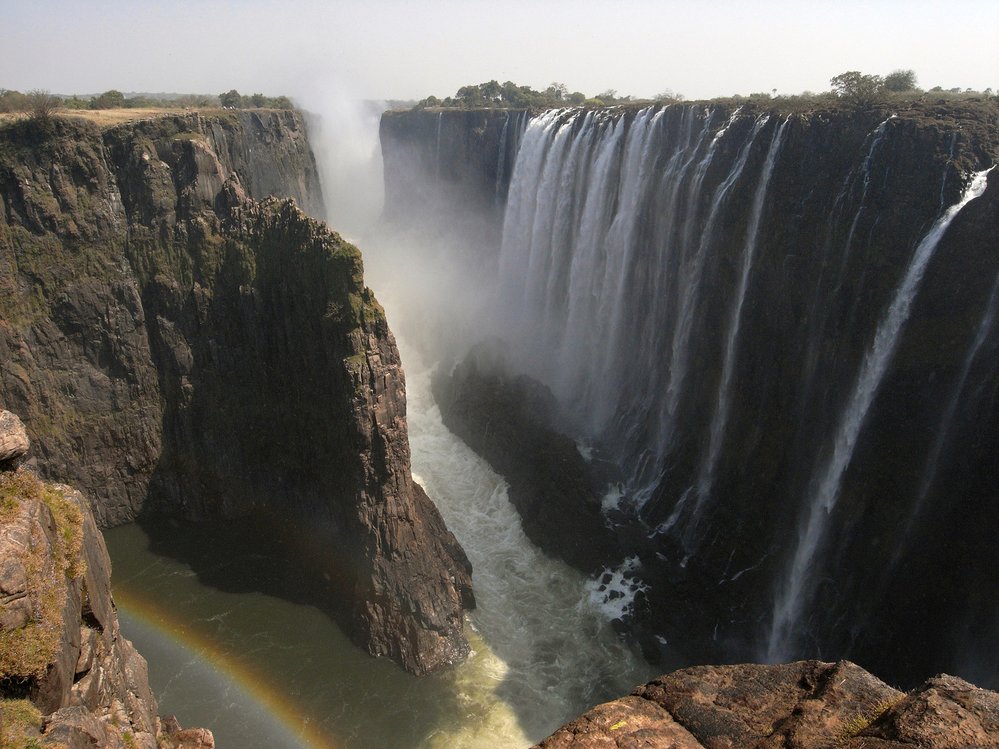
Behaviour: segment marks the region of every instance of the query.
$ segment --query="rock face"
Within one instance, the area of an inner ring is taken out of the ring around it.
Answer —
[[[489,462],[509,483],[509,498],[518,510],[526,536],[544,550],[589,573],[622,561],[600,506],[604,484],[595,466],[585,461],[574,442],[558,430],[559,408],[550,390],[532,378],[507,371],[500,357],[481,345],[447,373],[442,367],[433,377],[433,393],[446,426]]]
[[[29,447],[29,440],[23,424],[16,415],[8,411],[0,410],[0,470],[10,467],[27,454]]]
[[[0,725],[5,746],[31,746],[32,740],[44,746],[158,749],[159,745],[190,749],[215,747],[211,733],[202,728],[183,732],[175,720],[161,723],[148,682],[145,661],[121,634],[111,594],[110,559],[85,497],[68,486],[42,483],[34,474],[24,469],[0,473]]]
[[[473,263],[492,272],[484,289],[463,278],[490,307],[477,321],[506,341],[511,374],[528,373],[550,388],[583,437],[620,465],[628,522],[620,554],[638,560],[635,573],[647,587],[628,625],[650,657],[678,648],[687,663],[849,657],[908,687],[933,672],[950,671],[998,687],[999,657],[992,645],[999,619],[994,597],[999,551],[989,532],[999,521],[994,459],[999,443],[996,348],[999,337],[999,167],[999,105],[996,98],[941,102],[928,98],[878,111],[819,105],[811,112],[724,102],[538,113],[523,133],[497,257]],[[382,131],[387,185],[410,177],[399,152],[409,143],[415,161],[439,153],[440,173],[424,169],[423,193],[464,190],[473,195],[501,171],[498,142],[467,113],[444,111],[435,130],[432,112],[386,115]],[[478,178],[449,167],[452,150],[469,165],[492,159]],[[462,156],[473,142],[486,150],[478,158]],[[452,319],[473,316],[459,308]]]
[[[834,664],[814,660],[772,666],[746,665],[689,668],[663,676],[637,689],[630,696],[598,706],[546,738],[534,749],[603,749],[647,747],[651,749],[721,749],[729,747],[820,749],[839,747],[862,749],[999,747],[999,695],[948,675],[934,677],[907,694],[893,689],[854,664],[844,661]]]
[[[468,652],[462,629],[463,608],[473,605],[468,560],[430,501],[411,478],[405,411],[405,382],[394,341],[380,306],[363,283],[360,252],[287,200],[252,200],[273,190],[319,206],[314,164],[298,115],[238,116],[166,118],[100,130],[60,119],[43,131],[28,123],[0,130],[0,296],[0,402],[24,415],[44,475],[80,485],[91,497],[99,525],[126,522],[141,513],[167,512],[194,519],[260,515],[299,539],[305,573],[349,634],[373,654],[391,656],[412,672],[425,673],[453,662]]]
[[[432,244],[455,243],[466,251],[449,259],[464,265],[464,273],[481,273],[487,278],[494,268],[501,235],[506,197],[520,138],[529,113],[522,110],[435,110],[385,111],[380,122],[380,140],[385,176],[384,223],[389,227],[416,233],[429,239]]]

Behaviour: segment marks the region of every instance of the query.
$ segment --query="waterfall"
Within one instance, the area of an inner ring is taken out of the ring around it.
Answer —
[[[774,133],[766,161],[759,179],[750,214],[737,289],[729,320],[724,350],[722,370],[715,409],[711,424],[708,451],[697,482],[696,501],[692,514],[692,523],[698,523],[704,502],[710,497],[729,413],[733,375],[741,321],[741,315],[758,242],[760,223],[767,191],[788,122],[788,117]]]
[[[497,206],[501,205],[503,199],[502,188],[505,175],[505,170],[507,155],[507,147],[508,131],[510,123],[510,113],[506,112],[500,136],[497,160],[496,178],[494,192],[494,199]]]
[[[936,429],[936,435],[924,465],[915,502],[910,510],[902,532],[903,538],[909,535],[915,522],[921,513],[924,504],[936,477],[942,452],[950,433],[960,401],[972,368],[984,343],[995,324],[999,308],[999,275],[996,275],[985,310],[977,328],[975,338],[967,352]],[[897,555],[892,562],[897,562]]]
[[[871,183],[871,172],[874,156],[884,137],[887,125],[896,115],[892,115],[878,125],[869,137],[871,143],[861,168],[861,177],[862,191],[858,209],[851,224],[844,246],[843,259],[844,268],[850,255],[853,239],[867,199]]]
[[[435,156],[435,182],[439,183],[441,175],[441,163],[440,159],[442,126],[443,118],[443,112],[438,112],[436,133]]]
[[[994,219],[982,200],[973,212],[960,209],[985,188],[982,174],[964,191],[955,188],[956,166],[981,158],[954,130],[903,115],[871,120],[845,113],[781,116],[748,102],[744,107],[678,105],[604,109],[566,108],[494,121],[510,162],[502,166],[507,188],[495,286],[484,288],[470,326],[503,343],[510,372],[530,375],[550,388],[562,410],[561,427],[615,484],[603,505],[629,561],[628,576],[648,585],[630,627],[650,638],[704,637],[690,648],[706,659],[798,655],[802,628],[825,653],[876,660],[880,640],[898,631],[912,643],[932,626],[939,656],[949,612],[917,631],[903,622],[920,600],[919,580],[906,576],[904,592],[890,586],[904,576],[901,562],[947,546],[923,531],[922,504],[949,498],[941,477],[961,460],[978,471],[995,437],[986,427],[967,451],[971,401],[993,408],[994,394],[977,387],[999,314],[999,281],[992,297],[993,259],[967,238]],[[957,540],[970,521],[942,503],[931,514],[949,523],[941,535]],[[987,479],[975,473],[966,482],[975,498],[988,491]],[[989,520],[992,509],[968,497],[969,510]],[[893,611],[878,609],[880,589],[899,603]],[[956,312],[946,304],[950,293],[970,294]],[[823,574],[834,560],[846,569],[842,578]],[[866,588],[859,565],[879,572]],[[986,585],[979,574],[966,587]]]
[[[713,194],[707,218],[701,225],[696,220],[696,214],[692,208],[687,211],[679,250],[687,260],[682,263],[676,288],[679,298],[670,347],[669,374],[665,412],[662,417],[670,422],[675,420],[687,375],[691,355],[690,337],[693,331],[707,253],[714,239],[714,232],[720,210],[734,185],[741,175],[756,137],[770,118],[765,115],[756,120],[749,136],[741,148],[733,166]],[[693,197],[701,193],[705,174],[722,139],[740,110],[736,110],[728,124],[717,133],[690,183],[690,205],[694,204]],[[688,248],[695,246],[694,233],[700,234],[692,254]]]
[[[720,223],[740,207],[730,205],[732,195],[748,181],[765,186],[778,151],[784,126],[773,128],[763,174],[743,175],[771,120],[770,115],[746,116],[738,108],[719,126],[714,112],[697,113],[695,109],[647,107],[631,116],[569,109],[549,111],[529,123],[513,169],[499,264],[499,293],[493,315],[494,332],[515,342],[524,368],[551,386],[590,436],[606,435],[618,428],[621,457],[644,437],[626,415],[639,413],[646,422],[645,436],[654,435],[649,462],[630,485],[640,504],[643,487],[659,479],[658,457],[668,453],[685,396],[695,335],[708,302],[704,289],[706,264],[721,242]],[[762,214],[765,188],[758,189],[754,203]],[[716,429],[725,423],[725,400]],[[754,240],[747,239],[746,253],[752,255]]]
[[[836,505],[843,476],[848,466],[866,416],[890,362],[924,271],[946,229],[964,206],[985,191],[989,169],[974,174],[960,200],[941,215],[916,247],[908,268],[883,319],[878,326],[834,435],[832,450],[816,480],[797,545],[788,567],[784,584],[776,596],[767,648],[767,658],[771,661],[785,660],[793,656],[801,634],[798,630],[802,613],[810,602],[814,584],[812,567],[823,541],[830,516]]]

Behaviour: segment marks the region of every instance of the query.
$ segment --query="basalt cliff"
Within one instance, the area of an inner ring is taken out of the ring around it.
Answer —
[[[403,370],[383,312],[364,282],[359,251],[305,212],[320,214],[322,201],[303,121],[296,113],[259,111],[171,116],[103,129],[69,119],[14,123],[0,131],[0,404],[22,416],[36,449],[37,469],[44,478],[74,485],[89,497],[99,526],[135,520],[157,524],[162,514],[189,519],[255,518],[278,534],[294,538],[295,563],[314,596],[361,646],[422,674],[463,658],[468,648],[462,632],[462,610],[473,605],[468,559],[410,473]]]
[[[445,420],[512,482],[533,481],[533,498],[516,502],[533,538],[565,558],[565,537],[575,535],[579,549],[615,547],[609,554],[572,553],[570,561],[593,573],[606,558],[630,576],[634,603],[622,626],[642,643],[647,656],[673,663],[849,658],[908,688],[943,670],[995,687],[999,548],[991,538],[999,517],[994,455],[999,447],[997,376],[999,337],[999,106],[996,99],[940,100],[930,97],[879,108],[717,102],[535,112],[386,112],[381,125],[388,209],[412,221],[477,211],[482,223],[449,224],[447,231],[472,226],[450,263],[464,263],[481,308],[453,312],[503,347],[503,370],[486,372],[481,354],[442,370],[435,387]],[[576,442],[588,462],[552,450],[517,451],[530,440],[567,444],[543,434],[553,426]],[[584,491],[544,495],[545,487],[564,486],[567,466]],[[461,361],[470,340],[443,342],[442,353]],[[537,394],[548,389],[557,408],[536,409]]]

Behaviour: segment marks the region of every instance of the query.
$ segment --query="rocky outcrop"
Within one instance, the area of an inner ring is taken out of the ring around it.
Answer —
[[[174,720],[161,723],[148,682],[145,662],[121,634],[111,592],[110,559],[84,496],[68,486],[42,483],[33,473],[24,469],[0,473],[0,724],[5,746],[132,747],[214,747],[212,734],[204,728],[183,732]]]
[[[15,463],[21,459],[27,454],[29,447],[29,440],[23,424],[15,414],[5,410],[0,410],[0,470],[16,467]]]
[[[297,540],[303,579],[314,581],[312,594],[360,645],[420,674],[460,660],[468,649],[462,630],[464,609],[473,605],[469,565],[462,550],[410,473],[404,374],[383,311],[363,282],[360,252],[290,201],[264,197],[272,189],[318,203],[311,156],[297,115],[237,116],[165,118],[100,131],[85,124],[56,120],[47,130],[28,123],[0,131],[0,287],[0,402],[24,415],[44,476],[79,484],[91,496],[97,521],[106,526],[153,513],[176,513],[192,519],[256,516]]]
[[[112,525],[133,519],[147,499],[150,481],[163,449],[158,364],[150,346],[142,297],[145,285],[157,272],[164,255],[189,269],[203,259],[205,244],[212,241],[197,214],[211,208],[225,181],[234,176],[249,197],[290,196],[318,216],[322,209],[317,174],[301,117],[293,112],[240,112],[212,116],[173,116],[122,125],[103,132],[83,122],[55,119],[47,129],[26,122],[8,126],[0,134],[0,403],[17,411],[28,422],[43,475],[79,486],[92,501],[99,525]]]
[[[895,690],[851,662],[844,661],[834,664],[810,660],[781,665],[706,666],[681,670],[659,678],[635,690],[630,696],[597,706],[541,742],[535,749],[606,749],[638,747],[684,749],[719,749],[726,747],[821,749],[844,746],[853,749],[900,749],[907,747],[950,749],[999,746],[999,694],[976,687],[960,679],[944,675],[932,678],[907,694]]]
[[[540,548],[589,574],[620,562],[614,538],[601,509],[602,491],[606,483],[596,464],[586,462],[574,442],[559,430],[559,408],[549,388],[525,375],[511,374],[501,355],[481,344],[450,370],[441,367],[432,378],[433,393],[445,425],[469,445],[509,482],[509,498],[517,509],[526,535]]]

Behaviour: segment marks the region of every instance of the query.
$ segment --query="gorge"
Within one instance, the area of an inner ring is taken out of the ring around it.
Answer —
[[[625,693],[658,672],[695,663],[851,658],[898,687],[911,688],[942,669],[995,689],[998,683],[995,523],[996,347],[999,122],[995,102],[920,102],[895,113],[833,108],[804,111],[726,102],[545,111],[387,111],[380,120],[386,201],[380,224],[355,230],[367,267],[351,245],[297,209],[346,229],[333,189],[317,138],[335,137],[336,122],[308,123],[319,171],[298,114],[241,112],[168,118],[107,129],[57,122],[55,132],[9,131],[1,147],[0,405],[24,416],[43,475],[80,486],[104,527],[139,520],[108,532],[124,629],[144,653],[167,651],[178,671],[150,679],[170,706],[180,677],[202,707],[238,692],[189,666],[207,659],[242,675],[263,704],[283,702],[284,728],[254,727],[228,745],[524,747],[597,702]],[[824,675],[787,678],[825,684],[828,663],[768,670]],[[188,640],[182,653],[161,634],[166,627]]]
[[[518,112],[390,112],[381,124],[388,216],[430,216],[462,237],[446,260],[478,283],[475,304],[443,312],[476,332],[440,349],[455,360],[479,337],[502,341],[501,379],[527,374],[549,388],[563,408],[561,429],[619,468],[608,517],[617,534],[622,573],[641,589],[627,626],[652,659],[677,648],[688,663],[848,656],[898,684],[914,685],[927,674],[946,669],[994,687],[999,669],[987,644],[996,633],[996,548],[988,536],[997,514],[991,457],[995,446],[995,334],[997,129],[994,103],[924,102],[882,112],[844,107],[800,113],[757,107],[753,103],[552,110],[530,117]],[[491,429],[505,409],[468,414],[467,403],[446,421],[457,429]],[[562,513],[536,535],[559,538],[574,519]],[[589,509],[579,507],[578,527],[588,527]],[[466,301],[460,288],[441,295]]]
[[[402,369],[383,311],[363,283],[359,251],[287,200],[266,199],[270,192],[297,196],[304,207],[321,209],[315,167],[300,115],[288,111],[160,118],[104,130],[68,119],[39,123],[28,120],[5,128],[0,186],[5,208],[0,236],[3,252],[2,394],[4,405],[25,418],[44,475],[70,481],[92,497],[98,522],[105,525],[136,519],[161,526],[163,513],[190,519],[250,518],[265,524],[272,543],[287,537],[286,549],[308,573],[297,576],[358,644],[419,674],[456,662],[467,653],[461,612],[473,606],[467,559],[428,498],[410,477]]]

